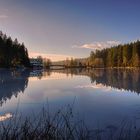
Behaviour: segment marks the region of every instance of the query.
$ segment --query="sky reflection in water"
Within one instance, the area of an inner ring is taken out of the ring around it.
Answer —
[[[33,113],[37,114],[43,106],[46,106],[48,100],[51,111],[54,112],[58,109],[69,104],[72,104],[75,99],[74,108],[74,112],[80,115],[80,117],[85,119],[87,123],[91,125],[106,126],[119,123],[122,119],[130,118],[132,119],[139,115],[140,99],[139,95],[140,89],[139,82],[140,84],[140,77],[139,70],[95,70],[73,69],[73,70],[45,71],[47,72],[41,71],[0,71],[0,100],[1,106],[0,108],[1,116],[7,116],[3,115],[10,112],[14,112],[18,106],[20,112],[25,115],[29,116]]]

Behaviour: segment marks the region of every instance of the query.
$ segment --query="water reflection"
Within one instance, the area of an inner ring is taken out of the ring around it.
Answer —
[[[4,102],[6,102],[9,98],[10,100],[13,95],[16,97],[17,97],[18,93],[22,92],[23,94],[26,87],[27,88],[28,83],[29,71],[16,71],[4,70],[0,70],[0,105],[2,106]]]
[[[3,115],[0,115],[0,122],[3,121],[7,120],[8,119],[12,118],[13,115],[11,113],[7,113]]]
[[[116,88],[120,90],[124,90],[134,92],[138,94],[140,93],[140,71],[137,69],[130,69],[120,70],[117,69],[113,70],[98,70],[98,71],[96,70],[95,72],[91,73],[90,78],[91,78],[91,82],[95,82],[96,80],[96,84],[103,84],[105,86],[110,86],[112,88]]]
[[[95,69],[97,70],[89,69],[64,69],[62,70],[50,71],[37,70],[31,71],[27,70],[23,71],[16,71],[4,70],[0,70],[0,105],[2,106],[4,102],[6,102],[8,98],[10,100],[13,95],[16,97],[17,97],[18,93],[24,93],[24,91],[27,87],[28,85],[29,79],[33,80],[37,80],[33,78],[36,78],[40,80],[46,79],[44,80],[51,79],[60,79],[64,77],[64,78],[73,77],[76,75],[82,76],[86,76],[90,77],[91,83],[95,83],[90,85],[90,86],[94,86],[94,88],[102,88],[107,87],[111,89],[111,88],[115,88],[121,90],[125,90],[137,93],[138,95],[140,92],[140,85],[139,87],[140,81],[140,70],[138,69]]]
[[[140,70],[138,69],[93,69],[69,69],[65,70],[56,71],[58,72],[66,73],[67,76],[69,76],[73,77],[75,75],[82,75],[90,77],[91,81],[91,83],[96,83],[98,89],[99,84],[100,85],[108,87],[115,88],[121,90],[125,90],[137,93],[138,95],[140,92]]]

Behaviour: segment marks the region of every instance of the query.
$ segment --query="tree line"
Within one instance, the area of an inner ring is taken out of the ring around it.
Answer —
[[[139,40],[135,42],[122,45],[119,45],[114,47],[108,48],[101,50],[92,51],[89,58],[88,59],[88,65],[94,67],[140,67],[140,42]]]
[[[30,63],[28,55],[28,51],[24,44],[25,43],[20,44],[17,39],[13,40],[12,40],[10,36],[8,36],[1,31],[0,32],[0,67],[8,67],[6,68],[12,67],[16,67],[20,66],[29,67],[30,65]]]
[[[66,68],[69,68],[74,67],[72,68],[77,67],[87,67],[87,60],[89,59],[83,58],[78,58],[80,59],[76,58],[77,59],[73,58],[69,59],[68,58],[63,62]]]
[[[91,51],[90,56],[88,58],[78,59],[70,58],[72,59],[67,59],[64,61],[64,65],[67,67],[85,67],[102,68],[107,67],[111,68],[116,67],[116,68],[121,67],[140,67],[140,41],[138,40],[135,42],[125,44],[121,44],[110,48],[106,48],[101,50]]]

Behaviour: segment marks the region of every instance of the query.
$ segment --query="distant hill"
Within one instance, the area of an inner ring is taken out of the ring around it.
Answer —
[[[2,31],[0,31],[0,67],[8,67],[6,68],[12,67],[23,66],[27,67],[30,66],[30,63],[28,55],[28,51],[26,47],[25,48],[24,43],[20,44],[16,38],[14,41],[10,38],[12,37],[7,37],[7,35],[2,33]]]

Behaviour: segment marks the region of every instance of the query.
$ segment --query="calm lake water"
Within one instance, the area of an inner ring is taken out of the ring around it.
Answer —
[[[127,119],[131,119],[134,123],[138,125],[139,121],[140,113],[140,95],[139,97],[140,89],[140,70],[101,70],[73,69],[67,70],[43,71],[39,70],[29,71],[16,71],[0,70],[0,121],[6,120],[10,116],[18,109],[18,112],[22,113],[23,116],[31,116],[39,113],[43,106],[49,106],[50,111],[54,112],[63,107],[69,105],[67,104],[73,105],[73,109],[76,115],[85,120],[88,125],[92,127],[94,126],[101,127],[106,127],[110,125],[114,125],[119,124],[122,120]]]

